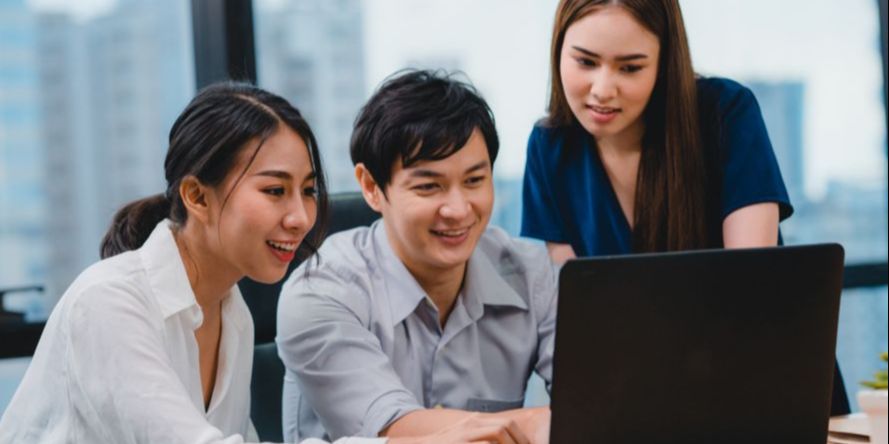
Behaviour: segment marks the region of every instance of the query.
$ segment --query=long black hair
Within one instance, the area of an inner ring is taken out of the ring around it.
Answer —
[[[317,192],[317,211],[316,228],[300,247],[300,259],[315,252],[323,234],[327,216],[327,191],[316,140],[307,123],[298,110],[283,98],[249,84],[233,82],[223,82],[206,87],[194,97],[172,126],[169,136],[169,145],[164,164],[167,187],[165,192],[129,203],[117,212],[101,243],[100,254],[103,259],[141,247],[157,224],[167,217],[181,227],[187,219],[187,212],[179,194],[180,183],[186,177],[193,176],[206,186],[217,186],[227,177],[234,165],[238,155],[254,139],[260,139],[241,175],[249,168],[267,138],[274,134],[282,123],[298,134],[307,145],[313,168]]]

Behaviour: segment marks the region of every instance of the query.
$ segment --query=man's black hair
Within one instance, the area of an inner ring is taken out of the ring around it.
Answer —
[[[498,153],[499,143],[493,115],[488,105],[472,85],[442,71],[418,70],[397,71],[384,82],[361,110],[355,122],[350,149],[353,164],[363,163],[384,194],[391,180],[392,169],[396,161],[400,159],[402,167],[406,168],[420,161],[431,161],[445,159],[464,147],[475,128],[479,130],[485,141],[492,167]]]

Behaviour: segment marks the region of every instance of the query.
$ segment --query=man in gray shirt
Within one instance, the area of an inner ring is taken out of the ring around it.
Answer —
[[[494,200],[492,170],[499,144],[490,108],[471,86],[435,71],[409,71],[388,79],[361,110],[352,135],[351,155],[365,200],[383,217],[372,225],[329,236],[320,250],[318,263],[306,262],[285,282],[279,303],[277,345],[286,369],[283,406],[285,440],[296,441],[309,437],[374,436],[415,436],[441,430],[477,412],[512,419],[522,431],[516,442],[545,442],[548,438],[549,408],[521,409],[528,376],[535,370],[550,388],[556,312],[556,273],[543,246],[511,238],[501,229],[488,226]]]

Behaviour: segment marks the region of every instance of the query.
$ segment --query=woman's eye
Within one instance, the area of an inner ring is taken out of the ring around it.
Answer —
[[[596,66],[596,62],[590,59],[582,58],[576,58],[577,63],[585,67],[594,67]]]
[[[319,192],[318,188],[314,186],[310,186],[303,189],[303,192],[304,196],[313,197],[317,197],[317,196]]]
[[[265,193],[274,196],[283,196],[285,193],[285,189],[282,187],[273,187],[271,188],[267,188],[262,191]]]
[[[626,65],[622,67],[622,70],[627,73],[633,73],[637,72],[642,69],[642,66],[638,65]]]

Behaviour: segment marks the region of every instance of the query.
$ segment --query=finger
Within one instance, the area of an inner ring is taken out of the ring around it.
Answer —
[[[529,439],[520,428],[516,422],[512,420],[509,420],[506,425],[506,429],[510,435],[514,440],[516,444],[531,444],[531,441]]]
[[[494,444],[518,444],[510,435],[510,433],[501,425],[494,424],[478,427],[467,431],[468,435],[465,435],[466,441],[473,442],[479,441],[482,442],[490,442]]]

